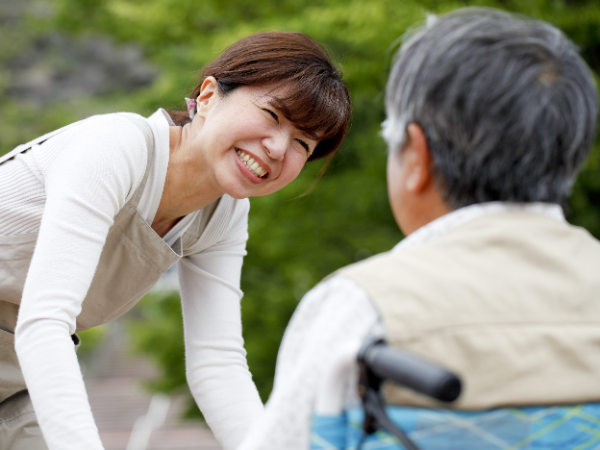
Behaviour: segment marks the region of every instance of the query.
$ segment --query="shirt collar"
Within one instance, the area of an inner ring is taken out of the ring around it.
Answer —
[[[470,221],[489,214],[512,211],[526,212],[543,215],[559,221],[566,222],[562,209],[558,204],[544,203],[539,202],[531,203],[491,202],[472,205],[458,209],[435,220],[423,226],[398,243],[391,251],[396,251],[433,240],[444,235],[450,231]]]
[[[166,120],[169,126],[176,126],[168,112],[164,109],[163,108],[159,108],[155,113],[150,116],[151,121],[152,120],[159,121]]]

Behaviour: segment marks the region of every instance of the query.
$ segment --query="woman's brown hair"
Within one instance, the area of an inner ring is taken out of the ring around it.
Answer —
[[[200,74],[198,83],[190,95],[193,99],[198,97],[202,83],[206,77],[212,76],[217,79],[219,90],[222,95],[226,95],[238,87],[243,86],[275,84],[285,84],[287,96],[274,98],[272,105],[276,108],[299,129],[320,142],[308,160],[321,158],[334,152],[339,146],[348,130],[351,111],[349,91],[342,78],[341,72],[333,65],[328,56],[318,43],[305,34],[293,32],[264,32],[249,36],[238,41],[223,51],[218,58],[204,67]],[[182,125],[190,121],[188,114],[180,111],[168,111],[176,125]]]

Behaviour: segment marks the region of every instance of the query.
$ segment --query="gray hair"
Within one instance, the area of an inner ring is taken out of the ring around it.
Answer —
[[[386,98],[387,118],[382,132],[391,151],[401,151],[405,143],[407,124],[418,123],[424,130],[432,156],[434,176],[448,206],[453,209],[472,204],[494,201],[535,202],[565,202],[575,178],[593,143],[598,116],[598,97],[591,72],[571,42],[557,29],[549,24],[486,8],[466,8],[429,21],[426,26],[416,31],[402,46],[393,66],[388,83]]]

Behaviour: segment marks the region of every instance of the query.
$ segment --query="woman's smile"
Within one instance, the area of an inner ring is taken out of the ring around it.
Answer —
[[[268,167],[260,158],[255,155],[251,155],[246,151],[236,147],[235,149],[240,161],[249,172],[252,176],[251,180],[259,183],[266,179],[270,171]]]

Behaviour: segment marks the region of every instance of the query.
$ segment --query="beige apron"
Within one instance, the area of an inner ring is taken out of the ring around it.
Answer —
[[[187,252],[183,253],[182,237],[171,247],[151,228],[137,211],[137,206],[149,176],[154,146],[153,134],[148,124],[136,115],[122,113],[141,130],[145,137],[148,150],[148,163],[142,182],[128,203],[119,211],[109,232],[91,285],[82,305],[82,310],[76,321],[78,331],[106,323],[122,315],[134,306],[152,287],[164,272],[183,256],[197,252],[200,247],[210,246],[210,239],[206,239],[204,231],[213,236],[218,234],[233,213],[233,199],[226,196],[202,210],[183,237]],[[3,442],[3,427],[9,422],[5,405],[12,400],[22,402],[23,392],[26,388],[14,348],[14,331],[20,302],[29,266],[33,255],[38,232],[14,236],[0,236],[0,448],[4,449]],[[77,124],[73,124],[18,147],[0,159],[0,164],[63,131]],[[38,447],[22,446],[31,450],[45,447],[41,443]],[[31,433],[25,433],[24,440],[29,439]],[[221,220],[212,220],[213,213]],[[12,446],[15,450],[22,447]]]

